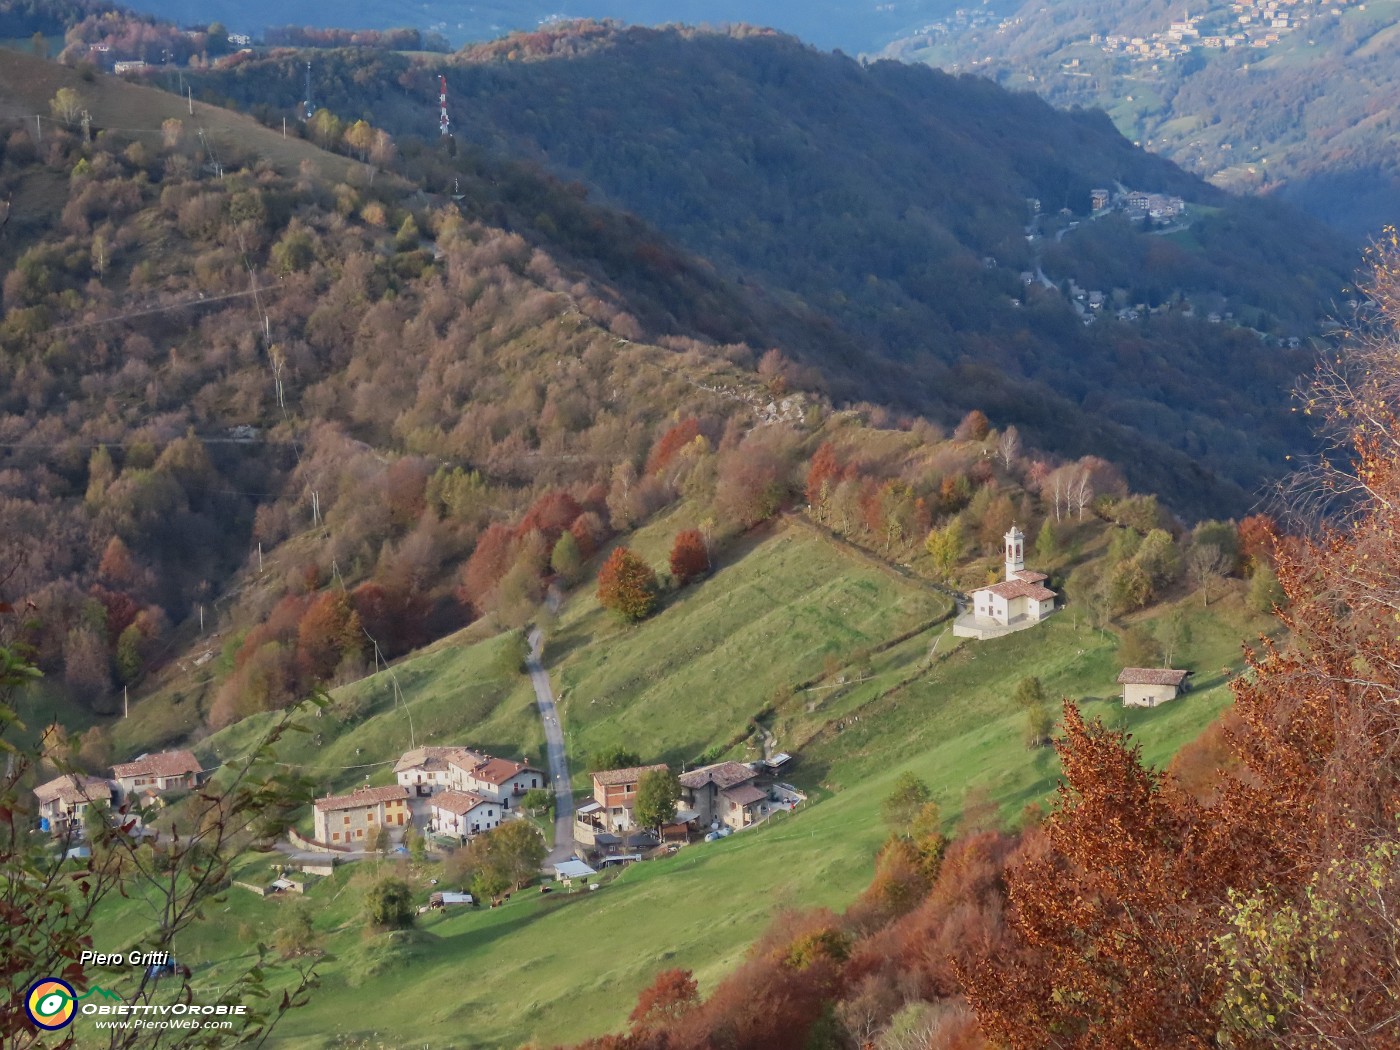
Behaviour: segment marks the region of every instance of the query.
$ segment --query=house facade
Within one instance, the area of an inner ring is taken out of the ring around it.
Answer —
[[[1122,700],[1124,707],[1137,707],[1150,708],[1175,699],[1188,688],[1186,680],[1191,671],[1160,668],[1125,668],[1116,680],[1123,687]]]
[[[394,771],[398,784],[417,796],[424,797],[451,786],[453,782],[451,767],[452,760],[463,766],[471,766],[485,761],[488,757],[466,748],[451,747],[425,746],[405,752],[395,766]]]
[[[754,783],[758,774],[746,764],[730,761],[701,767],[683,774],[678,778],[681,788],[681,803],[683,808],[694,812],[696,824],[701,827],[712,827],[722,823],[734,828],[743,827],[767,816],[767,792],[757,788]]]
[[[1033,626],[1055,611],[1056,593],[1043,585],[1047,575],[1026,569],[1024,563],[1024,534],[1014,524],[1004,537],[1004,581],[975,590],[970,594],[971,608],[954,622],[954,635],[962,637],[988,638]]]
[[[451,763],[452,785],[456,790],[471,792],[493,800],[506,810],[510,809],[512,802],[530,790],[544,786],[545,777],[542,771],[524,764],[503,759],[487,757],[486,761],[469,768]]]
[[[81,838],[84,833],[84,823],[89,806],[97,802],[114,808],[119,798],[118,790],[110,780],[78,774],[66,774],[34,788],[34,792],[39,804],[38,814],[45,827],[55,835]]]
[[[189,750],[180,750],[145,755],[131,762],[114,765],[111,770],[123,794],[148,796],[175,789],[191,790],[198,786],[202,777],[201,763]]]
[[[381,826],[400,831],[410,822],[407,788],[397,785],[358,789],[348,795],[330,796],[317,800],[314,806],[314,839],[324,845],[368,849]]]
[[[593,799],[601,809],[592,812],[603,828],[613,831],[629,832],[635,825],[634,807],[637,788],[642,777],[648,772],[668,769],[666,764],[593,772]]]
[[[455,836],[464,842],[470,837],[499,826],[505,812],[498,802],[474,793],[464,792],[453,789],[447,789],[433,795],[430,810],[431,827],[440,833]]]

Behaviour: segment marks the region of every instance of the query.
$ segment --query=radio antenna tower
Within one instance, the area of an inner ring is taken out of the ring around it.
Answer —
[[[441,136],[450,136],[450,120],[448,110],[448,97],[445,76],[440,75],[440,91],[439,98],[440,108],[439,127]]]
[[[311,62],[309,59],[306,64],[304,100],[302,104],[302,118],[303,122],[308,121],[316,111],[312,99]]]

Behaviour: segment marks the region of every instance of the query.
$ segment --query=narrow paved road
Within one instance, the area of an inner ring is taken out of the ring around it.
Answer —
[[[539,628],[534,628],[528,636],[531,649],[527,662],[527,667],[536,696],[545,734],[549,772],[555,793],[555,844],[547,859],[548,865],[571,858],[576,849],[573,837],[573,801],[566,757],[564,736],[560,725],[548,676],[540,660],[543,638]]]

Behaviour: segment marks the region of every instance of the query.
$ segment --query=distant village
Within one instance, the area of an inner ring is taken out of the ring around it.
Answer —
[[[1171,22],[1166,30],[1144,36],[1129,36],[1122,34],[1091,34],[1088,42],[1111,54],[1120,54],[1138,61],[1173,60],[1198,49],[1223,50],[1242,48],[1266,49],[1279,42],[1282,36],[1305,26],[1315,18],[1340,16],[1349,0],[1240,0],[1221,8],[1194,15],[1184,14],[1181,20]],[[1064,67],[1071,72],[1079,61],[1071,59]]]

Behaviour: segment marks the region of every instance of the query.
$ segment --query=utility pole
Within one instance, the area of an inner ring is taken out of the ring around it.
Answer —
[[[124,685],[124,719],[129,717],[129,686]]]
[[[260,541],[257,545],[257,551],[259,566],[259,573],[261,574],[264,569],[262,545]]]
[[[35,115],[36,125],[36,132],[37,142],[42,143],[42,137],[41,116],[37,114]]]
[[[192,100],[192,87],[188,86],[186,87],[187,95],[188,111],[191,116],[193,115]]]

